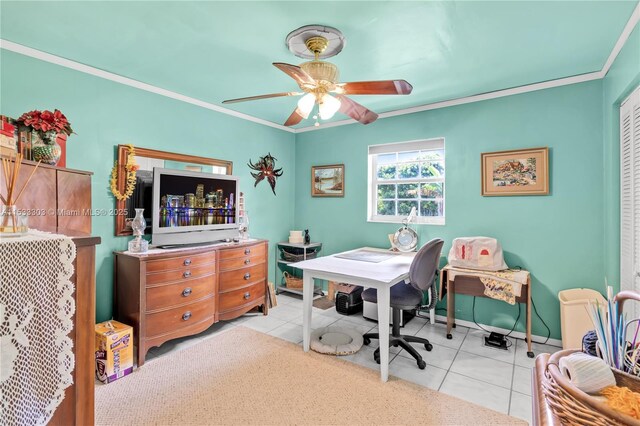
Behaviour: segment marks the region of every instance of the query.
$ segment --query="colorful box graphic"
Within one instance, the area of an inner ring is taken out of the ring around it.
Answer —
[[[96,334],[95,343],[96,373],[97,379],[104,383],[110,383],[133,372],[133,328],[116,321],[111,320],[96,324],[95,329]]]

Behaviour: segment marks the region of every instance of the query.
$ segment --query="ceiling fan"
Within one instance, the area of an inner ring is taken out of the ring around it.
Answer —
[[[336,65],[319,59],[333,56],[340,52],[345,42],[344,36],[336,29],[324,26],[310,25],[298,29],[287,36],[287,43],[291,51],[299,57],[314,59],[299,66],[277,62],[272,64],[294,79],[302,91],[276,93],[226,100],[222,102],[224,104],[280,97],[305,95],[299,99],[296,108],[286,121],[284,126],[293,126],[308,118],[317,103],[319,117],[324,120],[330,119],[338,111],[363,124],[372,123],[378,118],[377,114],[351,99],[345,95],[406,95],[411,93],[412,87],[406,80],[387,80],[338,83],[339,71]],[[316,116],[315,126],[319,126]]]

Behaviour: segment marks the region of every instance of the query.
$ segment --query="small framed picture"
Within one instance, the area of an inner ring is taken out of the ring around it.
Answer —
[[[311,171],[311,195],[315,197],[344,197],[344,164],[338,164],[336,165],[316,166],[312,166]]]
[[[481,181],[482,186],[481,191],[483,196],[544,195],[549,195],[548,147],[494,152],[481,154],[481,168],[482,172]]]

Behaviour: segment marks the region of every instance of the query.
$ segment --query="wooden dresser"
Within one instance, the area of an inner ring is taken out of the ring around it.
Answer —
[[[169,340],[202,332],[218,321],[234,319],[259,306],[267,315],[267,269],[268,243],[263,240],[252,240],[247,242],[220,244],[197,248],[156,250],[140,255],[123,252],[115,252],[115,319],[134,327],[134,337],[137,348],[137,366],[143,365],[148,350]]]

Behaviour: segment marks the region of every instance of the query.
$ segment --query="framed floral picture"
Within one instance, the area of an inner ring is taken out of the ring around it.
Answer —
[[[483,196],[544,195],[549,195],[548,147],[494,152],[481,154],[481,192]]]
[[[311,171],[311,195],[315,197],[344,197],[344,164],[338,164],[336,165],[316,166],[312,166]]]

